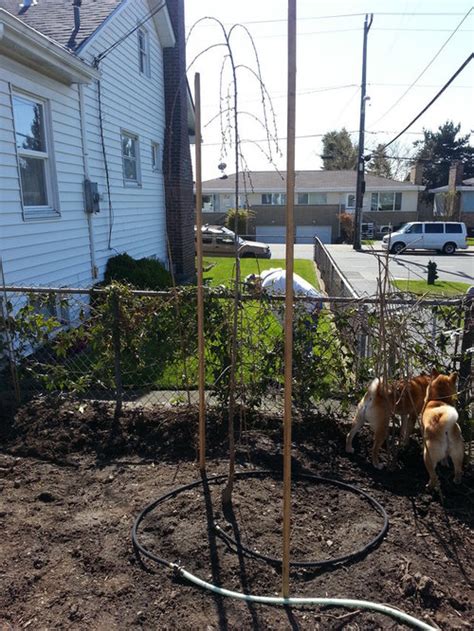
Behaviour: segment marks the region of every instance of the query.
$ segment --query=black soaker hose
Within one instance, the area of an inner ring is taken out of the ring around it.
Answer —
[[[331,559],[311,561],[291,561],[290,565],[294,567],[305,568],[328,567],[346,563],[366,554],[380,542],[388,530],[388,516],[382,505],[367,493],[349,484],[332,479],[310,474],[296,474],[293,479],[305,479],[333,485],[364,497],[383,518],[383,526],[376,536],[366,545],[360,549],[352,553]],[[143,519],[159,505],[183,492],[204,484],[204,480],[199,480],[192,483],[179,487],[155,500],[144,508],[137,517],[132,528],[132,542],[136,553],[140,553],[149,559],[163,566],[175,568],[175,564],[154,554],[145,548],[138,540],[138,528]],[[226,543],[230,547],[240,550],[248,556],[263,560],[274,565],[282,565],[282,560],[255,552],[239,544],[216,525],[216,532]],[[236,479],[243,478],[271,476],[276,476],[274,471],[252,471],[250,472],[240,472],[235,474]],[[208,484],[217,484],[227,479],[227,475],[211,476],[205,480]]]

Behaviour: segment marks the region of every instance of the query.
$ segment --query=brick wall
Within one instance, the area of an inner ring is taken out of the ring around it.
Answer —
[[[189,142],[187,109],[188,105],[188,89],[185,72],[186,66],[185,49],[184,0],[168,0],[167,7],[177,40],[175,48],[164,48],[164,79],[165,89],[166,127],[163,161],[165,184],[167,223],[167,228],[171,254],[171,262],[178,282],[191,281],[195,276],[194,253],[194,210],[192,166]]]

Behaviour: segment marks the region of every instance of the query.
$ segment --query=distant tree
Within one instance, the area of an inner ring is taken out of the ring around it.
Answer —
[[[323,149],[323,170],[355,170],[357,165],[357,145],[353,143],[347,130],[343,127],[341,131],[331,131],[325,134],[322,139]]]
[[[412,165],[407,158],[411,158],[414,152],[412,145],[403,144],[399,141],[393,144],[386,150],[389,157],[392,176],[392,179],[399,181],[405,181],[409,179],[410,170]]]
[[[384,148],[384,144],[378,144],[375,150],[371,154],[372,157],[367,166],[367,172],[371,174],[381,176],[387,178],[392,178],[392,173],[391,162],[388,157],[387,153]]]
[[[423,183],[429,189],[447,185],[450,165],[457,160],[464,164],[464,175],[466,179],[474,176],[474,147],[469,144],[470,134],[457,138],[461,125],[456,125],[451,121],[446,121],[443,125],[439,126],[437,131],[423,130],[424,138],[413,143],[415,148],[414,161],[422,160],[424,164]]]

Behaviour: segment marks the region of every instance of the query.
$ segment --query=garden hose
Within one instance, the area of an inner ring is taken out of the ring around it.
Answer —
[[[226,480],[228,475],[218,475],[181,486],[165,494],[145,507],[136,518],[132,528],[132,543],[137,556],[141,555],[163,566],[171,569],[180,576],[200,587],[216,594],[250,602],[270,605],[293,606],[310,605],[340,607],[352,609],[365,609],[388,615],[424,631],[436,631],[433,627],[395,608],[385,605],[368,601],[339,598],[294,597],[290,598],[251,595],[225,589],[207,582],[189,572],[179,565],[162,558],[145,548],[138,540],[138,530],[143,519],[159,505],[183,492],[190,490],[204,484],[217,484]],[[384,524],[379,533],[363,549],[342,557],[322,561],[292,562],[291,565],[299,567],[318,567],[339,564],[362,555],[381,541],[388,528],[388,517],[382,506],[374,499],[364,492],[348,484],[327,478],[305,474],[298,474],[296,478],[315,480],[336,485],[361,495],[365,497],[384,518]],[[254,553],[240,546],[227,535],[223,538],[228,540],[246,553],[274,564],[281,564],[281,560]],[[275,474],[271,471],[236,472],[235,478],[261,477]],[[222,535],[222,529],[216,528],[217,532]]]

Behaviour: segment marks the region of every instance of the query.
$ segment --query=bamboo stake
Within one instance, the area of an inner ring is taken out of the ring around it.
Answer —
[[[202,185],[201,162],[201,107],[200,84],[200,74],[195,72],[195,124],[196,128],[195,157],[196,203],[196,222],[197,276],[197,310],[198,332],[198,379],[199,401],[199,465],[201,472],[205,471],[206,463],[205,454],[206,450],[205,385],[205,364],[204,353],[205,349],[204,338],[204,303],[203,280],[202,229]]]
[[[292,375],[293,353],[293,301],[294,225],[295,155],[295,114],[296,92],[296,0],[289,0],[288,5],[288,77],[287,130],[287,189],[286,238],[286,274],[285,297],[285,319],[284,323],[285,333],[284,372],[284,429],[283,496],[283,545],[282,568],[282,594],[285,599],[289,597],[290,539],[291,499],[291,434],[292,412]]]

